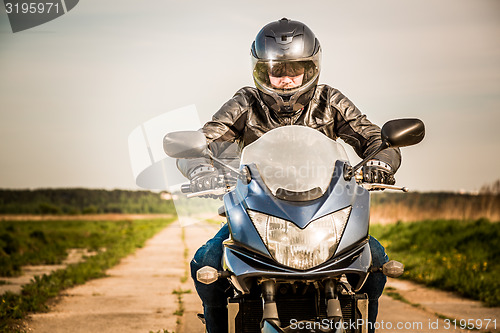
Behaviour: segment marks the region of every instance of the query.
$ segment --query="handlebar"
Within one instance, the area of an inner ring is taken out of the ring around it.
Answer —
[[[196,192],[192,192],[190,184],[182,184],[181,187],[181,193],[188,193],[187,196],[189,198],[207,195],[212,195],[221,196],[230,191],[230,189],[226,188],[218,188],[202,191]],[[400,187],[398,186],[379,183],[361,183],[360,185],[364,188],[369,191],[374,191],[387,189],[392,190],[398,190],[400,191],[407,192],[410,190],[406,187]]]
[[[361,186],[365,188],[365,189],[369,191],[378,190],[390,189],[391,190],[399,190],[404,192],[408,192],[410,190],[406,187],[401,187],[392,185],[377,183],[362,183]]]
[[[230,188],[223,187],[212,189],[196,192],[192,192],[190,184],[182,184],[180,189],[182,194],[183,193],[187,193],[187,198],[197,197],[199,196],[210,195],[221,196],[225,194],[231,190]]]
[[[367,183],[363,182],[363,176],[359,172],[355,174],[355,179],[358,184],[364,188],[369,191],[374,191],[387,189],[394,190],[398,190],[404,192],[409,192],[409,189],[406,187],[402,187],[380,183]]]
[[[221,196],[225,194],[229,191],[227,188],[218,188],[214,189],[206,190],[204,191],[194,192],[187,194],[187,198],[189,198],[207,195]]]
[[[191,185],[189,184],[182,184],[181,187],[181,193],[189,193],[193,192],[191,190]]]

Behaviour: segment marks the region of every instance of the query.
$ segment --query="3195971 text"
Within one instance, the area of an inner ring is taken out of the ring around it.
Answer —
[[[37,3],[39,2],[23,2],[21,3],[5,3],[6,13],[9,14],[37,14],[49,13],[53,12],[58,13],[61,9],[59,3],[47,2],[43,3],[43,2]]]

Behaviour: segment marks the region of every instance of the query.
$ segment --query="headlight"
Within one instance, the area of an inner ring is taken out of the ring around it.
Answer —
[[[334,254],[344,230],[352,207],[348,207],[328,215],[311,222],[306,228],[301,229],[292,222],[254,211],[248,210],[249,215],[259,234],[273,258],[279,263],[296,269],[305,270],[321,264],[328,260]]]

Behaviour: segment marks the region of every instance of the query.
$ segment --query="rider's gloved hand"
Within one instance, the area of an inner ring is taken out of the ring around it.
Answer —
[[[377,160],[370,160],[362,169],[363,181],[370,183],[379,183],[391,185],[394,185],[395,183],[394,173],[393,172],[391,166],[384,162]]]
[[[213,166],[209,165],[201,165],[193,170],[189,175],[191,191],[194,192],[199,192],[217,188],[222,186],[222,182],[218,172]],[[212,197],[212,195],[207,195],[207,197]]]

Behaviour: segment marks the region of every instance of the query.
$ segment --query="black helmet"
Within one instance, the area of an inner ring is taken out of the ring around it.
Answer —
[[[313,32],[303,23],[284,18],[278,21],[270,23],[263,27],[256,37],[251,49],[253,72],[253,78],[263,100],[272,110],[282,113],[294,113],[306,106],[311,100],[318,82],[320,69],[321,53],[321,47]]]

